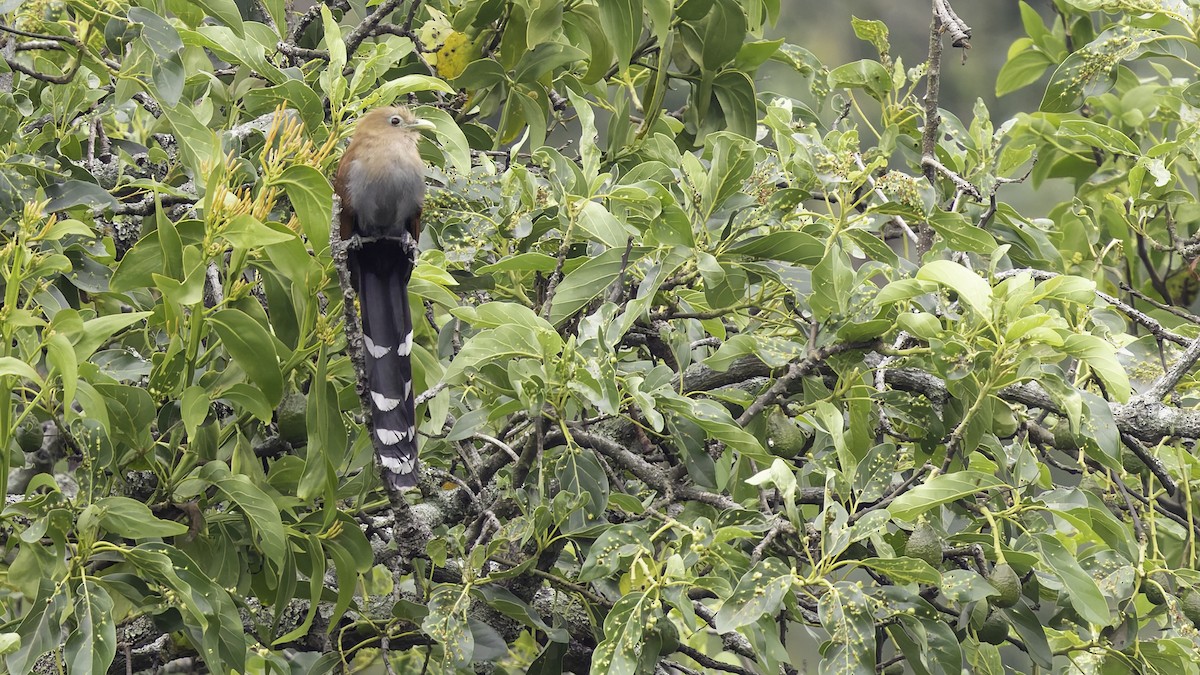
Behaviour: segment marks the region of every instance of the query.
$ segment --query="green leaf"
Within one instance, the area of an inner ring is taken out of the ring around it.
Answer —
[[[444,584],[434,590],[428,603],[429,613],[422,623],[421,629],[442,646],[442,663],[449,668],[463,668],[470,665],[475,649],[473,635],[469,625],[467,611],[471,604],[470,599],[465,593],[466,587]]]
[[[261,389],[247,382],[237,382],[216,393],[217,399],[223,399],[251,414],[265,424],[270,424],[275,405],[267,401]]]
[[[854,485],[859,503],[869,503],[880,499],[890,486],[896,470],[895,459],[897,448],[893,443],[885,442],[874,446],[859,463],[855,470]]]
[[[548,352],[556,354],[562,348],[562,338],[551,329],[514,325],[505,325],[492,330],[482,331],[469,340],[444,374],[443,379],[448,382],[457,382],[464,373],[498,360],[509,360],[517,358],[544,359]]]
[[[1141,155],[1140,149],[1136,143],[1118,129],[1089,120],[1072,120],[1062,120],[1059,126],[1059,135],[1095,147],[1101,148],[1111,153],[1137,157]]]
[[[562,3],[545,0],[534,0],[531,4],[531,9],[526,26],[526,40],[528,44],[535,45],[552,38],[561,28],[563,20],[563,8]]]
[[[109,208],[117,206],[117,201],[110,193],[94,183],[80,180],[68,180],[61,183],[46,187],[46,194],[51,200],[45,208],[49,211],[61,211],[75,206],[84,205],[103,208]]]
[[[392,105],[396,99],[413,93],[430,91],[448,94],[453,94],[457,91],[445,81],[440,78],[428,75],[408,74],[381,84],[367,100],[379,105]]]
[[[762,337],[746,334],[737,334],[725,341],[718,350],[704,361],[705,365],[715,370],[725,372],[739,358],[747,354],[753,354],[769,367],[778,368],[785,366],[797,358],[802,358],[804,354],[804,347],[798,343],[774,337]]]
[[[936,210],[928,218],[928,222],[939,235],[945,240],[948,247],[954,251],[973,252],[983,254],[992,254],[996,249],[998,245],[994,237],[986,231],[968,222],[961,213]]]
[[[294,239],[296,235],[282,226],[271,227],[246,212],[233,217],[220,232],[221,236],[236,248],[247,250],[280,243]],[[293,166],[288,168],[310,168]]]
[[[207,15],[216,19],[230,28],[239,38],[244,36],[243,20],[235,0],[192,0],[197,5],[204,10]]]
[[[611,42],[619,66],[622,71],[628,66],[637,42],[641,36],[643,21],[643,0],[607,0],[599,3],[600,17],[604,37]]]
[[[940,588],[943,594],[953,602],[964,603],[981,601],[992,595],[996,594],[996,590],[984,577],[972,570],[956,569],[943,573]]]
[[[728,132],[719,132],[708,135],[705,139],[706,149],[711,153],[712,159],[706,182],[701,192],[701,199],[705,221],[730,197],[741,191],[743,183],[754,170],[758,144],[743,136]]]
[[[603,515],[608,503],[609,483],[607,475],[591,449],[572,447],[565,450],[559,461],[556,474],[562,489],[571,494],[588,494],[589,502],[580,508],[572,510],[563,531],[567,533],[576,532],[603,522]]]
[[[113,614],[113,601],[105,588],[90,578],[85,578],[76,589],[74,613],[76,624],[64,645],[64,655],[68,673],[106,673],[114,660],[117,646],[116,631],[116,621]]]
[[[214,461],[208,463],[200,470],[199,477],[215,486],[222,495],[240,509],[247,519],[255,533],[261,550],[271,560],[278,564],[282,562],[285,556],[287,545],[279,509],[267,494],[251,482],[247,476],[231,474],[228,468],[222,462]]]
[[[716,0],[712,5],[699,30],[700,40],[702,48],[699,60],[704,69],[708,71],[716,71],[736,57],[744,41],[747,25],[745,13],[741,6],[734,0]]]
[[[593,84],[603,79],[615,58],[614,47],[601,23],[599,7],[591,5],[577,5],[563,19],[568,26],[578,26],[577,31],[587,38],[590,54],[587,70],[580,79],[586,84]],[[650,7],[656,6],[658,0],[650,0]],[[670,11],[668,6],[668,16]]]
[[[513,81],[519,83],[533,84],[537,82],[542,76],[556,68],[587,58],[587,53],[575,47],[555,42],[547,42],[539,45],[523,55],[515,70]],[[528,100],[526,96],[521,99]]]
[[[627,263],[623,262],[626,252],[624,248],[612,248],[586,262],[563,278],[557,287],[551,308],[549,319],[552,324],[558,325],[574,314],[606,290],[620,275]],[[628,264],[635,262],[651,249],[643,247],[636,247],[629,251]]]
[[[638,591],[625,594],[609,612],[604,621],[604,640],[597,646],[592,658],[593,672],[601,672],[615,675],[637,675],[645,646],[648,620],[654,613],[645,593]]]
[[[1119,403],[1126,403],[1131,395],[1131,386],[1127,375],[1116,356],[1116,348],[1108,342],[1096,336],[1088,334],[1069,334],[1064,336],[1063,351],[1087,364],[1103,382],[1109,393]]]
[[[830,636],[830,645],[823,651],[820,672],[825,673],[861,673],[865,675],[875,673],[876,640],[871,602],[855,582],[843,581],[836,584],[820,597],[818,611],[821,623]]]
[[[218,311],[209,320],[234,362],[246,372],[250,379],[260,390],[271,408],[277,406],[282,396],[283,378],[273,339],[262,325],[240,310],[230,308]]]
[[[1145,51],[1145,45],[1162,36],[1159,32],[1118,25],[1104,32],[1082,48],[1068,55],[1055,71],[1042,99],[1039,110],[1050,113],[1065,113],[1074,111],[1082,105],[1086,96],[1104,94],[1116,83],[1116,64],[1124,60],[1135,58]]]
[[[159,15],[140,7],[131,7],[128,12],[129,21],[141,25],[141,36],[159,59],[167,59],[183,49],[183,43],[178,33],[174,27]]]
[[[21,644],[17,650],[7,655],[5,662],[10,673],[31,673],[35,662],[43,655],[61,644],[62,621],[64,612],[67,608],[67,598],[65,593],[59,591],[53,581],[45,577],[40,577],[38,584],[37,596],[15,629]]]
[[[328,375],[328,360],[327,349],[322,348],[318,355],[316,367],[307,399],[307,441],[304,470],[296,495],[306,500],[322,495],[332,500],[336,495],[337,479],[336,469],[346,451],[348,435],[342,419],[336,388]]]
[[[495,263],[475,268],[475,274],[480,276],[489,275],[499,272],[551,272],[555,269],[557,261],[553,256],[535,252],[526,252],[504,258]]]
[[[211,402],[208,390],[198,385],[193,385],[186,388],[183,392],[180,399],[180,414],[189,438],[195,437],[199,426],[203,423],[209,412]]]
[[[1102,626],[1112,625],[1117,618],[1115,614],[1110,612],[1104,595],[1094,579],[1080,566],[1077,556],[1069,553],[1061,543],[1050,534],[1040,533],[1034,536],[1042,556],[1046,571],[1059,577],[1063,584],[1062,591],[1069,597],[1071,605],[1085,621]]]
[[[974,272],[955,262],[944,260],[935,260],[925,265],[917,272],[916,279],[932,281],[956,291],[960,299],[986,319],[990,318],[992,314],[991,308],[992,292],[991,286]]]
[[[129,539],[158,538],[176,536],[188,532],[188,526],[182,523],[158,519],[146,504],[130,498],[118,496],[100,498],[90,508],[97,508],[99,523],[109,532]]]
[[[45,343],[47,365],[50,367],[51,376],[57,375],[63,389],[63,401],[74,401],[79,375],[79,364],[74,350],[67,337],[60,333],[53,333]]]
[[[42,381],[36,370],[28,364],[20,360],[13,357],[0,357],[0,376],[14,376],[26,379],[41,385]]]
[[[321,9],[321,20],[323,29],[324,45],[329,52],[330,58],[327,66],[323,69],[319,78],[320,83],[334,109],[340,109],[343,104],[348,86],[347,79],[341,74],[347,62],[347,52],[340,25],[334,18],[330,9],[322,2]]]
[[[472,163],[469,144],[461,128],[448,113],[440,109],[427,106],[422,106],[415,109],[416,114],[421,118],[434,124],[435,128],[434,132],[440,140],[442,149],[454,169],[461,174],[470,175]]]
[[[591,239],[603,243],[609,248],[623,252],[626,246],[628,238],[637,234],[635,230],[619,221],[611,212],[598,202],[589,200],[582,202],[577,215],[577,221],[579,226]]]
[[[1107,400],[1089,391],[1080,389],[1079,393],[1087,408],[1087,413],[1080,421],[1079,439],[1090,455],[1107,468],[1120,472],[1122,468],[1122,446],[1119,430],[1114,419],[1112,408]]]
[[[915,592],[900,586],[888,586],[881,589],[882,600],[903,630],[888,628],[888,633],[917,673],[928,675],[960,675],[962,671],[963,655],[957,638],[938,611]]]
[[[476,587],[473,591],[480,596],[494,609],[505,615],[515,619],[528,626],[536,628],[544,632],[551,641],[566,643],[571,637],[565,629],[548,626],[532,607],[503,586],[491,584]]]
[[[667,396],[659,400],[661,408],[675,411],[698,425],[711,437],[721,441],[733,449],[759,461],[772,462],[774,457],[766,452],[756,437],[737,425],[726,407],[712,400]]]
[[[307,131],[311,132],[319,128],[324,120],[324,112],[320,97],[307,83],[298,79],[293,79],[274,86],[251,89],[244,94],[242,100],[248,113],[255,116],[269,113],[280,105],[297,111]]]
[[[774,558],[768,558],[761,561],[743,575],[731,594],[722,604],[714,620],[714,626],[717,631],[723,633],[732,631],[755,622],[764,616],[772,616],[778,612],[793,581],[792,575],[786,565]]]
[[[1026,647],[1026,652],[1035,664],[1042,668],[1051,669],[1054,661],[1052,652],[1047,639],[1043,622],[1025,603],[1020,603],[1015,606],[1006,609],[1000,610],[1009,621]]]
[[[748,41],[742,45],[734,65],[737,70],[749,73],[754,71],[778,52],[785,40],[781,38],[776,40],[766,40]]]
[[[716,77],[713,83],[713,92],[719,103],[729,131],[750,138],[754,138],[758,117],[757,103],[754,83],[749,75],[738,70],[725,70]]]
[[[1020,49],[1005,62],[997,76],[995,91],[996,96],[1000,97],[1034,83],[1042,77],[1048,67],[1054,63],[1048,56],[1038,50],[1029,47]]]
[[[870,558],[859,561],[862,565],[873,569],[888,576],[897,583],[917,583],[935,585],[940,585],[942,581],[942,575],[925,561],[906,557],[898,558]]]
[[[882,21],[872,20],[864,20],[852,15],[851,22],[853,31],[859,39],[869,42],[882,55],[889,52],[888,34],[888,28]]]
[[[309,608],[304,620],[292,630],[274,640],[271,646],[276,646],[289,643],[306,635],[310,628],[320,606],[318,599],[322,598],[324,589],[326,565],[326,557],[317,536],[309,534],[297,539],[307,557],[308,563],[312,567],[306,571],[309,578],[309,587],[308,592]]]
[[[622,559],[639,553],[653,551],[653,546],[646,531],[635,523],[626,523],[606,529],[590,546],[585,560],[580,569],[578,577],[578,582],[586,582],[607,577],[622,568]]]
[[[189,169],[197,182],[202,182],[204,177],[222,161],[221,145],[215,133],[199,120],[192,109],[186,105],[181,105],[171,109],[164,116],[177,140],[184,165]]]
[[[831,70],[828,75],[829,87],[836,89],[862,89],[877,100],[884,100],[892,89],[892,79],[888,70],[879,62],[871,60],[861,60],[837,67]]]
[[[318,251],[328,247],[332,206],[332,187],[324,175],[314,167],[298,164],[291,164],[282,173],[274,184],[282,186],[292,204],[302,229],[314,248]]]
[[[919,515],[946,503],[999,486],[1003,484],[996,476],[975,471],[961,471],[959,472],[939,475],[899,496],[888,506],[888,510],[897,521],[910,522]]]
[[[100,346],[108,342],[116,334],[126,328],[142,321],[153,314],[151,312],[132,312],[100,316],[83,322],[81,331],[73,341],[76,357],[81,361],[89,359]]]

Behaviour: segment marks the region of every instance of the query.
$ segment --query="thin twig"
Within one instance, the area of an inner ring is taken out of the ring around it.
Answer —
[[[786,373],[778,378],[769,389],[753,401],[737,419],[738,425],[744,427],[769,405],[786,392],[793,381],[811,373],[831,356],[849,351],[869,349],[878,345],[876,340],[858,342],[836,343],[812,351],[801,360],[790,364]]]
[[[944,165],[933,156],[922,156],[922,163],[923,167],[931,167],[951,180],[956,186],[960,192],[968,194],[978,200],[982,200],[982,193],[977,187],[955,172]]]
[[[503,451],[515,462],[520,461],[520,457],[511,446],[496,438],[482,433],[476,433],[471,437],[476,439],[481,440]]]
[[[754,675],[754,672],[738,666],[733,666],[717,660],[685,644],[680,644],[678,648],[679,652],[687,656],[710,671],[718,671],[732,673],[739,675]]]
[[[360,22],[345,39],[345,46],[348,63],[343,70],[343,75],[348,76],[353,74],[355,67],[349,61],[372,31],[386,16],[390,14],[401,4],[402,0],[385,0],[377,6],[375,10]],[[415,5],[418,0],[411,0]]]
[[[933,188],[937,190],[936,171],[931,165],[924,162],[925,158],[936,159],[937,140],[941,120],[938,105],[942,46],[941,37],[943,26],[938,10],[943,0],[933,0],[933,16],[931,25],[926,78],[926,91],[923,102],[924,114],[924,123],[922,131],[922,167],[925,178]],[[932,228],[924,223],[920,229],[920,237],[917,248],[918,258],[931,249],[933,241]]]

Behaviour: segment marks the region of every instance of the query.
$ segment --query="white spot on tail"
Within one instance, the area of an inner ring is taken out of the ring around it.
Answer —
[[[403,343],[397,347],[397,354],[400,356],[408,356],[411,352],[413,344],[413,334],[410,329]]]
[[[406,458],[402,458],[391,456],[380,456],[380,464],[384,469],[393,473],[404,475],[410,473],[415,469],[416,461],[416,457]]]
[[[409,399],[412,395],[412,385],[411,381],[404,381],[404,399]]]
[[[377,428],[376,433],[377,437],[382,444],[388,446],[399,444],[408,435],[406,431],[395,430],[389,429]]]
[[[385,346],[377,346],[369,336],[364,334],[364,340],[367,351],[375,358],[381,358],[389,352],[390,348]]]
[[[372,400],[377,408],[382,411],[390,411],[396,408],[402,400],[389,398],[375,391],[370,392]]]

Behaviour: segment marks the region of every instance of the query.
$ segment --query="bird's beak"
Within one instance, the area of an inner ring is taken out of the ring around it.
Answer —
[[[418,118],[409,125],[409,128],[418,131],[430,131],[436,129],[436,127],[434,123],[428,120]]]

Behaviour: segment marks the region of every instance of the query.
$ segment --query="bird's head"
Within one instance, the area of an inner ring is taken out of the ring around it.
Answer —
[[[397,135],[409,136],[414,139],[421,131],[434,129],[434,125],[428,121],[415,116],[406,106],[386,106],[371,110],[360,119],[356,135],[366,132],[372,136],[376,135],[386,137]]]

